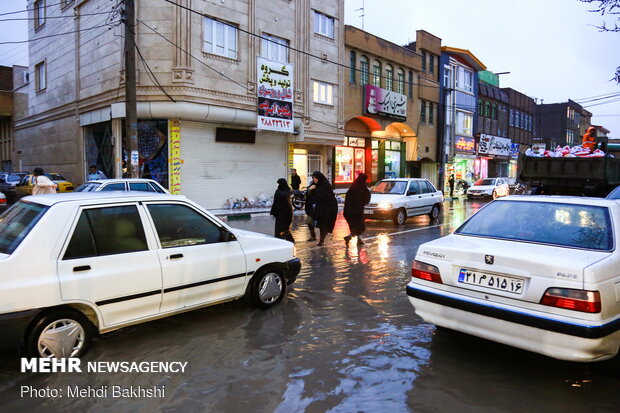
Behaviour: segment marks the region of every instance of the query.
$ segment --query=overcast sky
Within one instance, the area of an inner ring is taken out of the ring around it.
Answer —
[[[587,11],[593,6],[573,0],[390,0],[345,0],[345,23],[362,28],[362,12],[356,10],[364,6],[364,30],[398,44],[414,41],[416,30],[423,29],[441,38],[444,45],[470,50],[490,71],[512,73],[500,76],[501,87],[510,87],[546,103],[563,102],[620,92],[620,86],[610,81],[620,61],[620,33],[603,33],[595,27],[603,22],[603,16]],[[593,122],[611,130],[614,137],[620,138],[620,102],[587,107],[594,115]],[[0,42],[27,40],[27,21],[0,21]],[[27,44],[0,45],[0,65],[27,64]],[[26,0],[0,0],[0,14],[26,9]],[[0,15],[0,20],[26,17],[26,14]],[[607,23],[613,23],[613,19],[607,18]],[[592,103],[605,103],[607,99]]]
[[[511,73],[500,76],[500,86],[512,88],[546,103],[563,102],[620,92],[620,86],[610,81],[620,63],[620,33],[603,33],[595,27],[603,22],[602,15],[588,12],[593,6],[574,0],[423,0],[345,0],[345,23],[362,29],[362,13],[364,30],[400,45],[415,41],[415,30],[423,29],[442,39],[442,45],[466,49],[473,53],[490,71]],[[592,122],[611,130],[611,136],[620,138],[620,101],[585,108],[594,114]],[[608,25],[615,20],[605,17]],[[607,100],[601,100],[593,103],[603,103]],[[363,6],[364,12],[357,10]]]

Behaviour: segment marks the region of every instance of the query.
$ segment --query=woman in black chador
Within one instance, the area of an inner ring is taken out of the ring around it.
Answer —
[[[291,201],[291,190],[287,183],[286,179],[281,178],[277,180],[278,185],[278,189],[275,191],[273,204],[270,212],[275,218],[274,236],[278,238],[282,238],[294,243],[295,242],[290,231],[293,215],[293,209]]]
[[[317,171],[312,173],[313,183],[309,189],[313,191],[313,202],[315,202],[314,212],[315,226],[319,228],[320,235],[320,239],[317,246],[323,246],[327,234],[332,232],[334,227],[338,211],[338,204],[334,194],[332,188],[327,179],[321,172]]]
[[[361,236],[365,231],[364,206],[370,202],[371,196],[370,192],[366,185],[367,175],[361,173],[350,187],[346,194],[343,213],[350,229],[350,234],[344,237],[347,246],[352,237],[357,236],[357,244],[360,245],[364,244]]]

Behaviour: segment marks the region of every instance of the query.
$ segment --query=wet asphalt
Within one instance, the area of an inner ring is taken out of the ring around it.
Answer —
[[[620,358],[598,363],[582,364],[559,361],[455,332],[440,330],[416,317],[404,289],[410,277],[411,263],[420,244],[448,234],[485,203],[460,200],[446,203],[441,219],[434,223],[426,217],[412,217],[400,228],[387,221],[367,221],[366,245],[346,248],[342,238],[349,230],[340,214],[334,233],[328,237],[325,248],[309,241],[303,215],[296,215],[292,230],[303,269],[282,303],[268,310],[257,310],[239,300],[116,331],[96,339],[90,352],[85,355],[82,361],[187,361],[185,373],[66,373],[46,374],[20,373],[17,353],[0,354],[0,412],[125,412],[129,411],[196,412],[526,412],[538,411],[589,412],[616,412],[620,403]],[[22,397],[22,389],[130,386],[165,388],[164,397],[150,398],[76,397]],[[232,227],[273,234],[273,218],[265,214],[246,219],[228,219]]]

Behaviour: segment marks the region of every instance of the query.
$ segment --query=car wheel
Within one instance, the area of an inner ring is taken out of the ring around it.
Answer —
[[[494,190],[491,197],[492,197],[493,200],[497,199],[498,197],[497,191]]]
[[[266,269],[256,273],[250,283],[249,291],[247,292],[249,300],[253,305],[263,309],[271,307],[275,305],[281,301],[286,291],[286,284],[284,278],[281,273],[273,269]]]
[[[66,310],[59,310],[45,315],[38,320],[28,335],[26,341],[26,352],[29,357],[52,358],[59,358],[80,357],[88,350],[92,336],[92,326],[86,317],[76,311]]]
[[[407,215],[405,210],[404,209],[400,209],[395,212],[393,219],[393,223],[396,225],[403,225],[407,219]]]
[[[434,221],[438,220],[439,216],[440,210],[439,206],[436,203],[432,208],[429,214],[430,219]]]

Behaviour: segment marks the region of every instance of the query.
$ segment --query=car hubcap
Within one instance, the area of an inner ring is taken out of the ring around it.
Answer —
[[[274,273],[269,273],[263,277],[260,283],[259,290],[259,296],[261,301],[265,303],[272,303],[278,299],[282,291],[283,287],[281,278],[278,274]]]
[[[84,346],[85,332],[82,326],[74,320],[68,319],[60,319],[49,324],[40,334],[37,345],[40,356],[48,358],[63,358],[72,357],[79,353]]]
[[[404,223],[405,218],[404,216],[404,212],[400,211],[398,215],[398,223],[400,224]]]
[[[438,209],[435,205],[435,208],[434,206],[432,212],[432,216],[435,220],[438,216]]]

